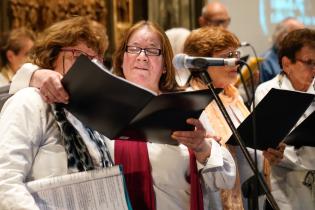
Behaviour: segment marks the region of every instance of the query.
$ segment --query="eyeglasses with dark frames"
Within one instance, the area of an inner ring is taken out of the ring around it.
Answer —
[[[142,51],[146,54],[144,55],[151,56],[160,56],[162,51],[161,49],[155,48],[142,48],[134,46],[126,46],[126,50],[124,50],[128,53],[133,54],[140,54]]]
[[[315,60],[309,59],[310,60],[297,59],[297,58],[294,60],[301,62],[302,63],[310,69],[314,69],[315,67]]]
[[[70,52],[72,52],[73,57],[76,59],[81,55],[83,55],[89,58],[90,60],[95,59],[96,59],[103,63],[103,58],[99,57],[101,56],[95,55],[91,55],[81,50],[73,48],[61,48],[61,51]]]

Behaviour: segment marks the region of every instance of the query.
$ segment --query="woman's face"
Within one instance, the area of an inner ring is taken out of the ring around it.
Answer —
[[[27,38],[23,38],[22,43],[23,41],[23,46],[20,51],[16,54],[13,51],[9,50],[12,52],[10,56],[10,58],[8,58],[10,64],[9,64],[12,70],[15,72],[21,67],[26,60],[28,56],[29,52],[33,46],[34,44],[34,43],[31,39]]]
[[[99,57],[95,51],[87,46],[85,43],[81,42],[80,43],[74,46],[65,47],[61,48],[60,53],[59,53],[55,62],[54,69],[56,71],[63,75],[67,73],[70,68],[74,63],[78,57],[82,54],[86,56],[91,59],[94,58],[99,58]]]
[[[224,88],[227,86],[236,82],[238,73],[237,74],[237,70],[238,66],[233,67],[221,66],[210,66],[212,67],[208,67],[208,72],[213,82],[213,85],[217,88]],[[222,58],[239,58],[240,53],[234,48],[228,48],[228,49],[221,51],[220,51],[213,53],[213,57]]]
[[[294,88],[299,91],[307,91],[313,80],[315,76],[315,49],[311,48],[307,46],[304,46],[301,50],[296,53],[295,58],[296,62],[291,62],[288,58],[284,57],[282,60],[283,67],[283,71],[284,71],[291,82]]]
[[[148,27],[143,27],[132,34],[129,39],[127,45],[127,50],[124,54],[123,63],[122,65],[124,77],[128,80],[151,90],[157,93],[160,93],[159,86],[159,82],[162,74],[166,72],[163,65],[164,62],[161,53],[162,48],[161,41],[156,33],[150,31]]]

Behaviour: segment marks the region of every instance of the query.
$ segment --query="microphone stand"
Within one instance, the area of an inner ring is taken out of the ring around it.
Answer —
[[[274,210],[280,210],[265,181],[261,174],[258,171],[258,170],[251,157],[243,142],[239,133],[235,127],[223,104],[221,100],[215,92],[215,89],[209,76],[207,72],[207,70],[200,71],[200,75],[202,79],[207,86],[211,93],[225,119],[231,130],[247,161],[254,174],[257,178],[259,183],[266,195],[267,199]]]

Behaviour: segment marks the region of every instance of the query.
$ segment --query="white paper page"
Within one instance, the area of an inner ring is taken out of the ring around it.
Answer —
[[[62,176],[39,180],[27,183],[26,185],[30,191],[40,209],[51,209],[66,210],[70,209],[77,210],[75,209],[116,210],[128,210],[128,208],[125,194],[123,177],[118,165],[113,167],[99,170],[70,174]]]

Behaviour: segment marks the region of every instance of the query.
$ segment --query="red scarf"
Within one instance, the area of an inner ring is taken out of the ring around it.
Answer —
[[[128,191],[132,206],[134,210],[156,210],[154,191],[153,186],[153,182],[151,174],[151,166],[149,160],[148,151],[146,142],[135,141],[130,139],[128,140],[115,140],[115,150],[114,152],[115,164],[121,164],[123,167],[124,174]],[[203,197],[199,180],[195,156],[193,152],[189,151],[190,157],[190,172],[191,194],[190,210],[203,210]]]

